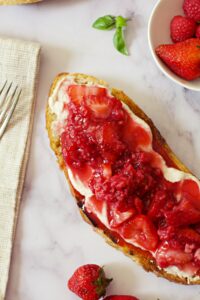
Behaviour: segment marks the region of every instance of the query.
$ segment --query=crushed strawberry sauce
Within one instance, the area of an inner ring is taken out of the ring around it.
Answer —
[[[136,120],[131,117],[127,110],[123,108],[122,103],[112,96],[110,96],[105,88],[79,85],[70,85],[67,90],[70,101],[65,107],[68,111],[65,129],[61,136],[62,153],[65,161],[75,177],[79,178],[93,193],[84,208],[89,212],[103,214],[103,208],[106,207],[106,216],[108,224],[110,230],[117,233],[121,238],[151,252],[158,265],[163,268],[175,266],[191,275],[200,275],[200,193],[198,184],[192,178],[172,183],[165,179],[162,169],[162,159],[159,153],[159,146],[152,142],[152,136],[147,127],[143,126]],[[172,167],[173,163],[164,151],[163,157],[168,165]]]

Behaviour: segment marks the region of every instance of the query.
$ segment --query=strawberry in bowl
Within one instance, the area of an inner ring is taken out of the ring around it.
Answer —
[[[174,44],[167,44],[161,45],[156,48],[156,53],[161,60],[175,73],[184,79],[188,80],[192,80],[196,79],[200,77],[200,39],[196,38],[192,38],[194,39],[188,39],[182,42],[181,42]]]
[[[148,32],[150,50],[157,65],[165,75],[178,84],[189,89],[199,91],[200,89],[200,74],[199,70],[200,66],[199,31],[200,31],[198,22],[200,7],[200,0],[160,0],[155,7],[150,18]]]

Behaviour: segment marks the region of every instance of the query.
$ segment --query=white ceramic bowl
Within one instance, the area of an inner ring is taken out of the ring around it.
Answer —
[[[159,0],[155,6],[149,20],[148,29],[148,37],[150,49],[154,59],[157,65],[165,75],[175,82],[184,87],[196,91],[200,91],[200,79],[195,80],[191,81],[187,81],[179,77],[170,70],[158,57],[155,52],[155,49],[158,45],[172,43],[170,36],[170,23],[172,19],[175,15],[184,15],[182,7],[183,3],[183,0]]]

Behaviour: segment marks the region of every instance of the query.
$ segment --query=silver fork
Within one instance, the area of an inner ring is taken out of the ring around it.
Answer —
[[[23,89],[20,89],[18,85],[15,86],[12,82],[10,83],[9,84],[7,80],[3,85],[0,91],[0,140],[3,135],[8,124],[12,116],[16,106],[19,100],[22,90]]]

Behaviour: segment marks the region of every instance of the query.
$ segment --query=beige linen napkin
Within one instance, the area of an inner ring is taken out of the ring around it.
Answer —
[[[29,151],[32,124],[33,122],[33,114],[35,93],[37,80],[40,48],[39,44],[10,39],[0,38],[0,84],[6,79],[20,85],[22,89],[22,93],[17,106],[5,133],[0,141],[0,300],[4,300],[8,278],[11,254],[20,200],[25,174],[26,167]]]

